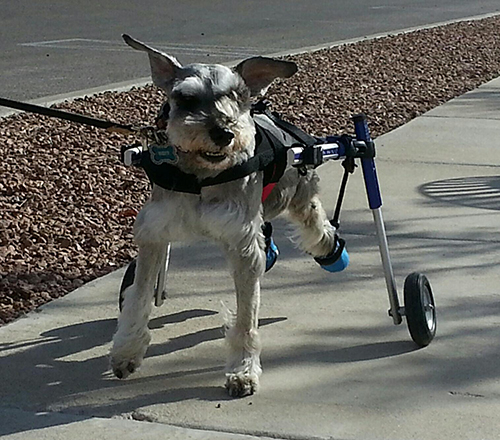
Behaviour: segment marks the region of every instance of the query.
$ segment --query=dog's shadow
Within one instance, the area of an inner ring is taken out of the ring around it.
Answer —
[[[143,406],[194,399],[212,401],[220,401],[228,398],[223,386],[224,348],[220,347],[220,362],[183,355],[181,360],[174,361],[159,374],[148,375],[138,373],[123,381],[116,379],[109,370],[107,353],[112,336],[116,328],[116,319],[104,319],[60,327],[44,332],[36,339],[0,345],[0,369],[5,390],[3,394],[5,404],[14,407],[23,407],[28,401],[35,411],[60,411],[87,416],[110,417],[119,414],[132,412]],[[184,334],[150,346],[146,355],[146,359],[190,349],[205,343],[225,338],[222,325]],[[167,326],[189,320],[213,316],[219,313],[212,310],[194,309],[151,319],[150,326],[153,332]],[[285,321],[285,317],[259,319],[260,327]],[[219,386],[196,386],[197,383],[209,384],[221,382]],[[172,388],[172,378],[179,384]],[[0,435],[7,434],[0,429]]]
[[[148,350],[147,357],[151,357],[164,355],[194,347],[202,343],[224,338],[224,328],[221,326],[201,330],[170,339],[164,343],[151,346]],[[157,329],[171,323],[183,321],[192,317],[208,316],[217,314],[217,312],[206,310],[198,310],[194,311],[183,312],[161,318],[153,319],[149,325],[150,329]],[[259,319],[259,327],[261,327],[286,320],[288,318],[282,317],[275,318],[265,318]],[[194,316],[192,312],[196,312]]]

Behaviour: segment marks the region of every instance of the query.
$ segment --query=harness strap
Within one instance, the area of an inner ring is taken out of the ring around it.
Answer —
[[[314,146],[316,144],[317,140],[300,129],[296,126],[280,118],[277,113],[271,111],[266,107],[260,112],[264,114],[275,123],[275,125],[279,127],[287,132],[296,139],[308,147]]]
[[[276,185],[276,183],[271,183],[263,187],[263,189],[261,201],[264,202],[269,196]]]
[[[252,113],[265,115],[263,119],[254,118],[256,133],[255,137],[256,149],[254,156],[242,163],[225,170],[213,177],[200,180],[194,175],[183,172],[173,163],[166,161],[162,163],[153,162],[150,154],[146,153],[141,155],[139,166],[144,169],[151,182],[165,189],[184,193],[201,194],[201,188],[221,184],[240,179],[259,171],[263,171],[263,186],[278,182],[286,170],[287,164],[287,150],[294,145],[309,147],[315,145],[316,139],[293,125],[281,119],[277,114],[270,111],[265,102],[261,101],[254,106]],[[288,136],[284,134],[281,140],[281,134],[286,132]],[[274,130],[268,127],[273,126]]]

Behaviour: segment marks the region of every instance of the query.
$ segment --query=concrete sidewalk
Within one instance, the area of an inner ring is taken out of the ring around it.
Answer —
[[[427,349],[416,350],[404,324],[396,327],[387,315],[388,302],[371,213],[368,209],[360,171],[351,178],[342,217],[342,236],[347,240],[352,265],[342,274],[323,273],[310,258],[297,252],[287,238],[290,230],[284,221],[275,222],[275,238],[281,250],[280,261],[262,282],[261,333],[264,345],[261,390],[256,396],[234,400],[227,398],[223,386],[224,351],[219,302],[234,306],[233,286],[218,248],[209,243],[174,247],[169,275],[169,301],[155,312],[151,322],[153,340],[141,370],[123,382],[112,377],[107,367],[109,344],[116,324],[118,287],[122,270],[87,285],[0,330],[0,434],[9,439],[98,438],[247,439],[257,435],[275,438],[394,439],[500,439],[500,78],[434,110],[377,140],[377,164],[384,203],[383,209],[395,273],[400,291],[405,277],[414,270],[426,273],[432,284],[437,303],[438,329],[436,338]],[[332,210],[342,170],[338,163],[321,167],[324,204]]]

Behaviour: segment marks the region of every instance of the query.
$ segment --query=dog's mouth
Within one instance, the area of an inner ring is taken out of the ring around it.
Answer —
[[[205,160],[212,163],[217,163],[221,162],[227,158],[227,154],[220,152],[211,152],[208,151],[200,153],[201,157]]]

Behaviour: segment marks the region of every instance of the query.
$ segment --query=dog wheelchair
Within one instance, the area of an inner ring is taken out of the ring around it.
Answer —
[[[384,222],[381,209],[382,201],[375,163],[375,146],[370,135],[366,115],[361,114],[353,116],[355,138],[347,135],[316,138],[314,145],[302,146],[293,146],[287,149],[286,167],[295,167],[301,172],[306,172],[308,168],[315,168],[324,163],[334,160],[341,160],[344,171],[333,218],[330,223],[338,229],[341,209],[349,176],[356,169],[356,163],[360,160],[369,207],[373,215],[381,258],[389,300],[390,308],[388,312],[395,325],[401,324],[405,316],[412,340],[420,347],[425,347],[433,340],[437,329],[436,311],[432,289],[428,279],[423,273],[413,272],[405,278],[403,295],[404,305],[400,304],[396,283],[391,262]],[[139,165],[144,154],[150,147],[149,142],[155,139],[156,132],[147,130],[142,132],[142,144],[122,147],[121,160],[126,166]],[[334,272],[344,270],[349,262],[344,240],[338,238],[336,250],[329,256],[326,263],[315,259],[324,269]],[[164,252],[160,272],[157,278],[154,299],[155,306],[161,306],[166,298],[166,282],[171,250],[170,242]],[[272,228],[267,223],[263,229],[266,241],[267,271],[275,264],[278,251],[272,239]],[[121,310],[124,290],[134,283],[136,264],[135,258],[128,266],[121,282],[119,304]]]

